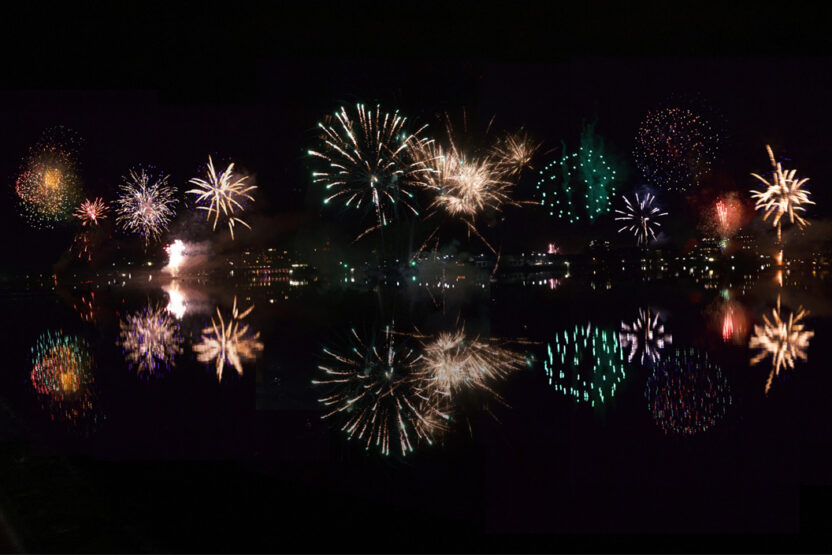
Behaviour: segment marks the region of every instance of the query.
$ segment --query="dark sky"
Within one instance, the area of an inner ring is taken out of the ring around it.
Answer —
[[[86,194],[113,198],[119,178],[133,165],[149,162],[167,170],[180,187],[197,172],[209,153],[231,158],[254,177],[260,188],[257,209],[266,222],[293,214],[294,222],[316,221],[318,195],[311,191],[304,152],[314,142],[313,126],[342,102],[380,103],[433,126],[439,113],[467,111],[483,122],[494,115],[497,130],[524,126],[548,148],[576,143],[582,120],[598,117],[597,132],[630,163],[634,133],[645,112],[675,96],[699,96],[723,118],[728,137],[717,165],[740,186],[751,186],[748,171],[767,169],[764,143],[786,151],[802,174],[811,177],[817,217],[829,217],[830,143],[832,80],[830,48],[808,30],[824,13],[732,12],[714,20],[701,13],[677,14],[664,8],[643,14],[577,7],[558,12],[532,4],[492,14],[475,9],[422,7],[409,14],[392,14],[360,5],[309,6],[302,15],[282,4],[249,4],[242,8],[208,2],[198,10],[127,2],[117,11],[57,12],[40,19],[28,13],[14,25],[7,18],[5,87],[0,92],[0,172],[7,184],[0,229],[4,237],[14,237],[3,260],[6,267],[53,262],[71,240],[70,232],[34,232],[19,218],[12,186],[22,157],[44,128],[61,123],[77,131],[87,141],[81,159]],[[287,230],[276,226],[274,235],[278,240]],[[272,240],[267,232],[257,239]]]

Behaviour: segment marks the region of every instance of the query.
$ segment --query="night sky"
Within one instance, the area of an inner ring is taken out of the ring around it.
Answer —
[[[817,21],[817,17],[761,11],[728,13],[715,20],[701,13],[675,14],[660,10],[642,14],[575,8],[559,12],[528,6],[493,14],[463,7],[432,12],[428,5],[409,14],[390,14],[356,5],[330,11],[324,6],[309,7],[304,14],[282,4],[238,8],[212,3],[197,11],[129,2],[119,11],[52,13],[37,22],[38,34],[8,35],[6,86],[0,94],[1,141],[0,172],[7,184],[0,220],[4,237],[15,237],[7,249],[6,268],[48,268],[71,243],[71,231],[34,231],[20,218],[13,187],[23,155],[46,127],[65,124],[87,141],[80,157],[84,192],[113,200],[120,177],[137,164],[153,164],[169,172],[182,197],[187,180],[199,173],[209,154],[234,160],[259,186],[252,218],[259,223],[255,235],[240,234],[241,244],[284,244],[320,221],[338,223],[338,213],[320,214],[321,193],[312,187],[306,149],[315,144],[315,123],[344,103],[380,103],[438,131],[442,112],[458,118],[464,110],[482,128],[493,115],[495,130],[512,130],[522,126],[545,144],[535,161],[538,168],[556,156],[562,139],[575,148],[583,121],[597,119],[597,131],[629,169],[620,194],[644,183],[632,162],[633,135],[647,111],[680,98],[699,103],[720,119],[726,136],[712,174],[716,188],[746,190],[754,184],[749,171],[768,171],[765,143],[792,159],[800,174],[811,177],[812,219],[828,218],[832,172],[828,133],[832,117],[827,105],[832,89],[829,57],[798,55],[830,53],[816,34],[789,29],[791,23]],[[538,214],[519,218],[509,210],[503,232],[508,248],[521,249],[531,233],[540,233],[542,245],[547,238],[573,232]],[[522,178],[517,196],[529,199],[536,179],[533,173]],[[765,16],[776,16],[776,33]]]

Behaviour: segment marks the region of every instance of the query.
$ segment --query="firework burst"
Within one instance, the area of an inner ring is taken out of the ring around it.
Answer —
[[[807,361],[806,351],[809,346],[809,340],[814,336],[814,332],[806,330],[803,320],[809,313],[800,306],[796,314],[790,312],[787,319],[782,318],[781,313],[780,296],[778,295],[776,309],[772,309],[771,320],[763,314],[764,325],[754,325],[754,333],[749,342],[749,349],[759,349],[760,352],[751,359],[751,364],[756,365],[768,356],[772,358],[772,368],[765,386],[765,394],[769,392],[773,378],[780,373],[781,368],[794,369],[796,359]]]
[[[215,230],[220,216],[226,217],[232,240],[234,239],[234,225],[238,223],[251,230],[247,223],[233,214],[244,210],[243,203],[247,200],[253,202],[253,197],[248,193],[258,187],[254,185],[249,185],[245,183],[249,176],[240,176],[233,173],[234,163],[230,163],[226,169],[218,174],[215,169],[210,155],[207,170],[207,181],[200,178],[192,178],[189,183],[196,185],[200,188],[186,191],[187,194],[197,195],[197,203],[208,203],[208,206],[200,205],[197,209],[206,211],[208,220],[213,216],[214,222],[211,230]]]
[[[615,213],[621,215],[614,218],[617,221],[622,221],[627,222],[618,232],[628,231],[632,232],[636,237],[639,245],[647,245],[650,240],[656,238],[655,232],[661,226],[656,218],[667,216],[667,212],[661,212],[660,208],[653,205],[655,198],[652,194],[648,193],[640,200],[637,192],[635,195],[635,202],[631,202],[626,196],[622,196],[625,203],[624,210],[615,210]]]
[[[649,112],[639,127],[634,154],[636,165],[650,183],[666,188],[684,191],[692,184],[696,184],[702,176],[708,172],[714,159],[719,136],[710,123],[698,114],[686,108],[672,107]]]
[[[617,186],[617,172],[609,158],[602,138],[595,133],[595,123],[583,125],[578,152],[567,153],[566,144],[562,142],[562,156],[546,165],[541,171],[536,187],[541,206],[548,210],[549,215],[573,223],[586,219],[591,223],[598,217],[609,212],[611,204],[611,198]],[[578,204],[579,200],[583,200],[583,215]]]
[[[620,339],[622,348],[626,350],[629,346],[628,362],[631,362],[641,346],[640,364],[644,364],[645,359],[654,364],[660,360],[662,349],[673,342],[671,334],[665,332],[664,325],[660,320],[660,316],[658,312],[653,315],[651,309],[640,309],[637,319],[631,324],[621,323]]]
[[[415,205],[415,193],[418,188],[429,186],[427,179],[431,172],[431,166],[413,153],[430,141],[419,136],[426,125],[411,133],[406,130],[407,119],[399,114],[382,112],[378,105],[375,110],[367,110],[363,104],[357,104],[353,116],[343,106],[327,123],[319,123],[321,145],[318,150],[309,150],[307,154],[324,162],[325,168],[312,173],[313,182],[323,184],[326,190],[325,205],[335,201],[341,201],[344,207],[359,209],[363,206],[375,213],[375,223],[357,237],[386,226],[399,216],[399,205],[417,217],[420,213]]]
[[[138,171],[130,170],[128,176],[119,187],[120,195],[116,202],[117,221],[127,231],[141,235],[146,246],[152,241],[157,241],[168,226],[175,213],[174,208],[178,201],[174,198],[175,189],[168,185],[168,175],[155,177],[142,167]]]
[[[318,366],[325,376],[311,383],[329,387],[332,393],[318,400],[331,411],[321,418],[337,417],[342,423],[341,428],[349,438],[359,440],[368,449],[374,446],[384,455],[390,455],[391,443],[398,446],[402,455],[412,452],[420,440],[432,444],[437,435],[445,431],[447,416],[438,407],[436,396],[431,395],[417,375],[420,355],[405,344],[399,345],[397,340],[407,342],[407,336],[398,335],[388,326],[379,341],[364,342],[353,328],[351,337],[354,344],[347,354],[339,354],[325,347],[326,363]]]
[[[771,146],[765,145],[772,165],[772,178],[771,183],[756,173],[750,174],[764,184],[767,188],[761,191],[751,190],[751,196],[756,200],[755,209],[762,211],[764,221],[773,216],[771,224],[777,228],[777,241],[781,242],[781,219],[787,214],[791,224],[797,223],[798,227],[802,228],[809,225],[808,221],[800,215],[806,211],[805,205],[816,204],[809,199],[809,191],[802,188],[809,178],[797,179],[795,175],[797,170],[783,170],[782,165],[775,160]]]
[[[732,402],[729,385],[720,367],[709,360],[708,355],[692,349],[686,350],[677,349],[669,358],[657,364],[646,383],[645,394],[649,409],[655,421],[665,434],[674,434],[689,436],[708,430],[723,418]]]
[[[467,338],[463,327],[452,332],[443,332],[430,341],[423,344],[422,353],[417,365],[417,377],[422,380],[425,390],[450,399],[464,390],[487,391],[499,399],[499,395],[493,390],[493,384],[504,379],[512,372],[522,367],[525,362],[524,357],[504,347],[494,340],[484,340],[478,337]]]
[[[163,368],[169,369],[174,363],[175,356],[182,353],[182,338],[179,331],[179,326],[166,311],[164,307],[147,305],[143,310],[126,316],[120,323],[120,338],[119,343],[124,350],[125,358],[131,369],[135,369],[140,374],[154,375]]]
[[[99,224],[99,220],[106,219],[109,208],[102,198],[97,198],[91,201],[87,199],[78,207],[74,213],[75,217],[81,220],[83,226],[93,226]]]
[[[237,308],[235,295],[230,317],[226,320],[217,306],[217,319],[212,318],[212,325],[203,329],[201,342],[192,346],[198,361],[208,363],[214,362],[216,369],[218,381],[221,381],[224,368],[226,363],[234,367],[238,375],[243,375],[242,361],[254,361],[265,346],[260,341],[260,332],[252,333],[249,329],[249,325],[242,321],[255,309],[253,305],[240,314]]]
[[[82,140],[68,128],[56,127],[46,130],[36,145],[30,149],[22,164],[21,171],[17,179],[15,189],[20,201],[23,216],[35,227],[51,228],[71,219],[72,210],[77,206],[81,198],[81,189],[77,163],[77,152]]]
[[[496,162],[496,166],[507,175],[518,175],[523,171],[527,169],[533,169],[532,162],[533,157],[540,147],[541,143],[535,141],[525,132],[520,131],[507,134],[493,146],[490,152],[491,156]]]

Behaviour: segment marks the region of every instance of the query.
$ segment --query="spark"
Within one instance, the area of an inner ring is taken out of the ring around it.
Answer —
[[[432,444],[437,435],[445,431],[447,416],[439,409],[436,395],[431,395],[417,374],[420,355],[411,346],[397,344],[395,332],[388,325],[377,345],[375,340],[368,342],[363,341],[355,330],[351,330],[352,348],[344,355],[324,347],[327,361],[319,366],[324,376],[311,382],[315,385],[327,386],[333,391],[318,401],[331,410],[321,418],[337,417],[341,422],[341,429],[349,438],[363,442],[366,449],[378,448],[383,455],[390,455],[391,443],[397,444],[402,455],[412,452],[420,440]]]
[[[720,367],[713,363],[706,354],[693,349],[683,350],[676,349],[670,357],[656,365],[645,386],[645,397],[654,420],[664,433],[690,436],[708,430],[723,418],[732,402],[729,384]]]
[[[631,324],[621,323],[620,341],[623,349],[629,348],[628,362],[631,362],[641,346],[640,364],[644,364],[645,359],[654,364],[660,360],[662,349],[673,342],[671,334],[665,332],[664,325],[660,320],[660,315],[657,311],[654,315],[649,307],[645,310],[640,308],[637,319]]]
[[[168,185],[168,175],[154,177],[141,167],[139,171],[129,170],[129,177],[124,178],[119,187],[120,195],[116,202],[117,221],[127,231],[142,235],[145,245],[159,239],[168,226],[175,213],[174,207],[178,201],[174,198],[175,189]]]
[[[772,369],[765,386],[765,393],[768,393],[774,376],[779,375],[781,368],[794,369],[796,359],[807,361],[806,349],[809,345],[809,340],[814,336],[814,332],[806,330],[803,320],[809,313],[800,306],[796,314],[790,311],[787,319],[782,319],[781,312],[780,296],[778,295],[776,309],[772,309],[771,320],[763,314],[764,325],[754,325],[754,333],[749,342],[749,348],[761,350],[751,360],[751,365],[756,365],[768,356],[772,358]]]
[[[203,329],[201,342],[192,346],[198,361],[207,363],[214,362],[216,369],[218,381],[221,381],[224,368],[226,363],[234,367],[238,375],[242,376],[243,372],[242,362],[255,360],[264,347],[260,339],[260,332],[253,333],[249,332],[249,325],[242,321],[254,310],[254,304],[240,314],[237,308],[237,300],[235,295],[232,310],[227,322],[223,317],[219,307],[217,307],[217,319],[212,318],[212,325]]]
[[[772,216],[772,225],[777,228],[777,242],[781,242],[781,220],[783,216],[788,215],[790,223],[797,223],[798,227],[802,228],[809,225],[808,221],[800,215],[806,211],[805,205],[816,204],[809,199],[810,192],[802,188],[809,178],[797,179],[795,175],[797,170],[783,170],[781,164],[775,160],[771,146],[765,145],[772,164],[772,181],[768,181],[756,173],[750,174],[766,186],[764,190],[751,190],[751,196],[756,200],[755,209],[763,212],[763,221],[768,220]]]
[[[182,352],[182,338],[179,331],[179,326],[167,313],[163,307],[149,305],[140,311],[127,315],[120,323],[120,334],[119,343],[122,348],[129,367],[136,370],[140,374],[154,375],[164,367],[168,369],[174,365],[174,357]]]
[[[237,211],[244,211],[244,200],[255,201],[249,192],[257,188],[257,185],[249,185],[245,183],[249,176],[238,176],[233,173],[234,163],[230,163],[226,169],[218,174],[215,169],[212,160],[209,155],[207,170],[207,181],[200,178],[192,178],[189,183],[196,185],[200,188],[186,191],[186,194],[198,194],[197,203],[203,203],[208,202],[208,206],[201,205],[196,208],[207,212],[207,219],[210,220],[213,214],[214,219],[212,230],[215,230],[220,216],[226,217],[232,240],[234,239],[234,226],[238,223],[251,230],[247,223],[234,215]]]
[[[74,213],[75,217],[80,219],[83,226],[90,225],[89,226],[98,225],[100,219],[106,219],[109,208],[102,198],[97,198],[91,201],[87,198]]]
[[[659,207],[652,205],[655,198],[652,194],[648,193],[640,200],[637,192],[633,204],[626,196],[622,196],[626,205],[624,210],[615,210],[615,214],[621,214],[614,219],[617,221],[623,221],[629,223],[618,230],[619,233],[623,231],[631,231],[637,238],[638,245],[644,244],[646,246],[649,241],[656,238],[655,232],[661,225],[656,219],[660,217],[666,216],[667,212],[661,212]]]
[[[321,145],[318,150],[309,150],[308,154],[323,161],[326,167],[312,173],[313,183],[325,185],[325,206],[335,200],[341,201],[344,207],[359,209],[363,206],[375,214],[375,224],[363,232],[357,239],[370,232],[386,226],[399,216],[399,205],[414,215],[420,215],[415,203],[415,193],[417,189],[430,186],[428,178],[433,170],[426,161],[415,156],[413,152],[431,142],[419,136],[427,126],[423,126],[412,133],[406,130],[407,119],[396,111],[391,114],[381,111],[380,105],[368,110],[363,104],[357,104],[353,116],[342,106],[327,123],[319,123]]]

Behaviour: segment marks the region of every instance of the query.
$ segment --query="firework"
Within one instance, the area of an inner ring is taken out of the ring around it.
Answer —
[[[765,394],[769,391],[774,376],[779,375],[781,368],[794,369],[796,359],[807,361],[806,350],[809,346],[809,340],[814,336],[814,332],[806,330],[803,320],[809,313],[800,306],[796,314],[791,312],[786,320],[781,317],[780,295],[778,295],[776,309],[772,309],[772,320],[763,314],[764,325],[754,325],[754,333],[749,342],[749,349],[759,349],[760,352],[751,359],[751,364],[756,365],[768,356],[772,358],[772,368],[765,386]]]
[[[506,206],[521,206],[512,197],[515,184],[498,161],[488,155],[480,157],[467,157],[456,145],[449,122],[447,126],[450,147],[446,148],[433,142],[424,144],[417,150],[417,157],[433,169],[426,179],[430,187],[436,193],[429,207],[428,219],[434,216],[443,215],[454,221],[462,222],[470,234],[476,235],[494,254],[498,253],[477,228],[477,220],[488,212],[499,212]],[[413,257],[414,260],[435,236],[438,245],[438,233],[441,223],[428,237]]]
[[[186,246],[181,240],[178,239],[164,248],[168,256],[168,263],[164,269],[169,272],[172,276],[176,276],[183,261],[185,260]]]
[[[197,361],[207,363],[214,362],[218,379],[220,382],[226,362],[234,367],[238,375],[243,375],[242,362],[255,360],[264,347],[263,343],[259,341],[260,332],[253,333],[249,331],[249,325],[242,321],[253,311],[253,305],[240,314],[237,308],[235,295],[232,310],[227,322],[223,317],[219,307],[217,307],[217,321],[212,316],[212,325],[203,329],[201,343],[193,345],[193,349],[197,356]]]
[[[435,338],[423,344],[421,356],[418,362],[417,376],[422,380],[426,391],[450,398],[464,390],[487,391],[499,398],[493,388],[494,383],[504,379],[512,372],[522,367],[525,361],[524,357],[509,350],[494,340],[485,340],[478,337],[466,338],[464,328],[450,332],[442,332]]]
[[[149,305],[145,308],[125,317],[120,323],[120,338],[119,343],[124,350],[125,358],[131,369],[135,369],[140,374],[154,375],[163,368],[169,369],[174,363],[174,357],[182,352],[182,338],[179,331],[179,326],[167,313],[163,307]]]
[[[616,177],[617,173],[606,153],[603,140],[594,132],[594,123],[584,125],[581,135],[580,147],[577,152],[567,153],[566,143],[562,143],[562,157],[550,163],[541,170],[536,189],[540,199],[540,204],[548,210],[549,215],[573,223],[579,222],[584,218],[591,223],[598,217],[610,211],[611,199],[617,185]],[[583,201],[583,217],[579,210],[578,205],[579,200]]]
[[[721,238],[729,238],[735,234],[742,224],[744,216],[744,206],[735,193],[729,193],[718,198],[714,204],[712,213],[715,231]]]
[[[524,132],[518,132],[505,135],[491,150],[491,155],[496,161],[496,166],[506,173],[506,175],[519,175],[524,169],[533,169],[531,162],[534,155],[541,145],[530,138],[528,134]]]
[[[751,174],[767,187],[763,191],[751,190],[751,196],[756,200],[755,209],[762,211],[764,221],[772,217],[772,225],[777,228],[777,241],[781,242],[781,220],[784,215],[788,215],[790,223],[797,223],[798,227],[802,228],[809,225],[808,221],[800,215],[806,211],[805,205],[816,204],[809,199],[809,191],[802,188],[809,178],[797,179],[795,175],[797,170],[783,170],[782,165],[775,160],[772,149],[767,144],[766,147],[772,166],[772,181],[768,181],[756,173]]]
[[[76,134],[67,128],[55,127],[46,130],[36,145],[30,149],[23,161],[21,171],[17,179],[15,188],[24,217],[35,227],[51,228],[71,219],[72,210],[78,205],[81,195],[77,163],[77,153],[81,140]]]
[[[130,170],[128,176],[119,187],[120,195],[116,202],[117,221],[126,231],[139,234],[143,237],[145,245],[157,240],[166,229],[175,214],[174,209],[177,201],[174,197],[175,188],[168,186],[168,175],[155,177],[143,168],[138,171]]]
[[[83,202],[76,210],[74,214],[75,217],[81,220],[83,226],[91,225],[90,226],[98,225],[100,219],[106,219],[109,208],[101,198],[97,198],[92,201],[88,199]]]
[[[323,184],[326,190],[325,205],[336,200],[342,202],[344,207],[359,209],[363,206],[375,214],[375,223],[358,237],[387,225],[398,216],[400,203],[408,212],[418,216],[419,212],[415,205],[415,192],[418,188],[429,186],[427,179],[431,172],[430,165],[414,155],[414,150],[419,149],[430,141],[419,137],[426,125],[411,133],[406,130],[406,119],[396,111],[392,114],[381,111],[378,105],[375,110],[367,110],[363,104],[357,104],[353,116],[343,106],[334,116],[334,121],[317,124],[322,136],[320,150],[309,150],[308,154],[323,161],[326,167],[312,173],[313,182]]]
[[[639,199],[638,193],[635,194],[635,202],[631,202],[626,196],[622,196],[625,202],[625,206],[624,210],[615,210],[615,213],[621,215],[615,217],[615,221],[623,221],[628,223],[619,229],[619,233],[626,230],[632,232],[636,237],[639,245],[647,245],[650,240],[656,238],[655,231],[662,225],[656,220],[660,217],[666,216],[667,212],[661,212],[659,207],[652,205],[655,198],[652,194],[647,193],[643,199]]]
[[[698,183],[699,179],[708,172],[714,159],[719,136],[714,130],[711,124],[698,114],[686,108],[671,107],[649,112],[639,127],[634,151],[635,163],[649,182],[664,188],[684,191],[692,184]]]
[[[732,402],[729,384],[720,367],[711,362],[707,354],[692,349],[682,350],[677,349],[670,357],[656,365],[646,384],[645,395],[649,409],[655,421],[665,434],[674,434],[688,436],[708,430],[723,418]]]
[[[192,178],[189,183],[196,185],[200,188],[186,191],[186,193],[198,195],[197,203],[208,203],[208,206],[200,205],[197,209],[206,211],[208,220],[213,216],[214,220],[212,229],[215,230],[220,216],[226,217],[232,240],[234,239],[234,225],[238,223],[251,230],[248,224],[234,215],[238,211],[244,211],[244,200],[255,201],[249,192],[257,188],[257,185],[249,185],[245,183],[247,176],[238,176],[233,173],[234,163],[230,163],[225,170],[217,174],[210,155],[207,170],[207,181],[200,178]]]
[[[555,335],[554,341],[547,344],[547,355],[544,359],[544,368],[549,384],[559,391],[579,401],[588,403],[593,407],[601,405],[614,396],[618,386],[626,376],[623,364],[623,351],[619,341],[618,334],[611,330],[604,330],[594,327],[589,323],[585,326],[576,325],[571,334],[567,329]]]
[[[351,337],[354,344],[347,354],[339,354],[327,348],[323,349],[327,362],[319,366],[324,375],[322,379],[311,381],[316,385],[326,386],[332,389],[331,394],[318,400],[331,411],[321,418],[337,417],[342,422],[341,429],[349,438],[359,440],[368,449],[374,446],[384,455],[389,455],[391,444],[398,445],[402,456],[413,451],[419,440],[432,444],[435,437],[445,430],[446,415],[438,408],[436,397],[431,395],[418,375],[419,354],[406,344],[399,345],[397,340],[407,343],[408,337],[395,334],[389,325],[380,339],[364,342],[353,328]]]
[[[659,320],[660,316],[658,312],[653,315],[650,308],[640,309],[637,319],[631,324],[621,323],[620,341],[623,349],[630,348],[627,362],[631,362],[641,346],[640,364],[644,364],[645,356],[650,363],[655,364],[660,358],[660,354],[664,347],[672,343],[672,336],[665,332],[664,324]]]

